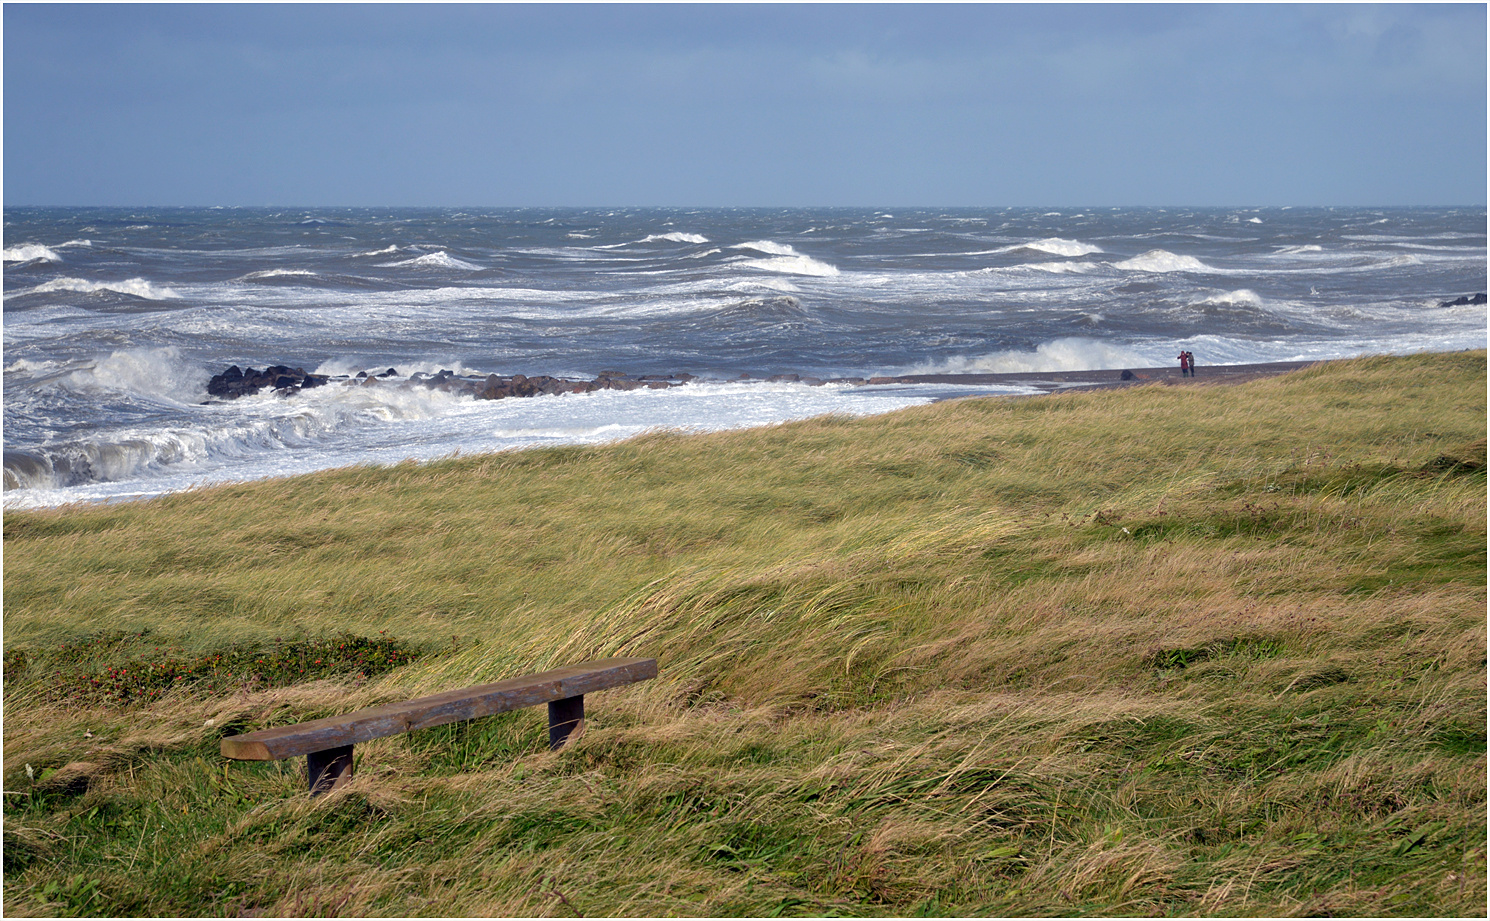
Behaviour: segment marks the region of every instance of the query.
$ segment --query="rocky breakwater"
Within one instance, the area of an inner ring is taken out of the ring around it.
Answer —
[[[693,379],[690,374],[651,375],[633,376],[618,372],[603,372],[592,380],[565,379],[545,375],[529,376],[523,374],[474,376],[443,370],[433,375],[418,373],[403,377],[394,367],[378,373],[360,372],[356,375],[321,375],[277,364],[261,371],[250,368],[245,371],[234,365],[210,379],[207,388],[209,396],[230,400],[269,389],[282,396],[333,383],[345,385],[420,387],[456,394],[466,394],[478,399],[497,399],[607,390],[661,389],[681,384]]]

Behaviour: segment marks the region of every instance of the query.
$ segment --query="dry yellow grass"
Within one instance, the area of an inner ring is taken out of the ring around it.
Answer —
[[[660,433],[615,446],[475,457],[209,490],[144,504],[6,515],[6,912],[13,914],[699,915],[848,914],[1483,914],[1485,901],[1485,353],[1351,361],[1237,387],[1154,387],[1015,400],[958,401],[865,420],[823,419],[749,432],[686,437]],[[558,755],[543,750],[542,713],[527,711],[358,746],[358,778],[346,791],[309,801],[297,764],[223,764],[218,736],[612,654],[658,656],[659,680],[595,696],[583,738]],[[113,657],[149,656],[158,644],[200,653],[281,638],[384,631],[425,647],[427,656],[378,678],[178,692],[144,706],[58,701],[55,671],[86,668],[58,650],[102,627],[153,632],[109,647]]]

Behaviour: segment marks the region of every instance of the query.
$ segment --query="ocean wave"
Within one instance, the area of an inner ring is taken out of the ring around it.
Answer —
[[[355,254],[359,257],[373,257],[391,255],[398,253],[401,249],[396,245],[389,245],[383,249]]]
[[[185,359],[177,348],[170,346],[117,350],[101,358],[66,363],[45,363],[25,368],[30,374],[29,385],[33,388],[45,385],[84,395],[112,393],[180,404],[195,404],[205,396],[209,374],[206,369]],[[17,366],[6,367],[7,374]]]
[[[240,277],[239,281],[249,281],[291,277],[308,277],[313,278],[318,277],[318,273],[307,270],[285,269],[273,269],[252,272]]]
[[[1049,238],[1022,244],[1012,249],[1027,249],[1067,257],[1076,257],[1105,252],[1101,247],[1076,241],[1059,238]]]
[[[28,377],[36,377],[52,373],[61,368],[61,363],[53,360],[46,360],[38,361],[22,358],[4,366],[3,373],[22,375]]]
[[[151,300],[177,299],[179,295],[172,289],[164,286],[157,286],[142,278],[135,278],[122,281],[101,282],[72,278],[59,278],[19,293],[24,294],[43,294],[61,292],[73,292],[87,294],[107,292]]]
[[[961,356],[915,366],[907,373],[916,374],[1031,373],[1117,369],[1146,366],[1152,363],[1151,359],[1131,348],[1100,340],[1068,336],[1039,344],[1034,351],[1003,351],[977,356]]]
[[[731,245],[730,249],[750,249],[770,255],[783,256],[790,256],[801,255],[792,246],[775,242],[771,240],[760,240]]]
[[[1082,274],[1091,272],[1099,268],[1095,263],[1083,261],[1081,262],[1059,262],[1027,263],[1009,267],[1014,270],[1030,270],[1056,274]],[[986,272],[1000,270],[982,270]]]
[[[775,293],[790,294],[800,293],[800,289],[789,280],[784,278],[760,277],[729,282],[723,286],[724,290],[738,292],[754,292],[762,290]]]
[[[443,250],[421,256],[396,262],[379,264],[379,267],[391,268],[396,267],[409,267],[451,269],[471,271],[481,271],[485,267],[477,265],[452,257]]]
[[[1416,254],[1403,254],[1391,256],[1381,263],[1381,267],[1396,268],[1421,265],[1424,264],[1424,258]]]
[[[3,262],[32,262],[37,261],[57,263],[62,261],[61,257],[52,249],[40,244],[23,244],[13,247],[7,247],[3,249]]]
[[[1283,246],[1276,249],[1275,254],[1280,256],[1297,255],[1323,252],[1323,247],[1316,244],[1308,244],[1304,245],[1295,245]]]
[[[470,398],[417,387],[343,385],[307,390],[288,398],[269,393],[246,396],[227,404],[212,404],[192,423],[149,429],[128,428],[49,445],[6,450],[4,458],[4,490],[55,490],[197,473],[205,477],[228,478],[240,459],[252,458],[256,468],[274,465],[266,456],[306,452],[335,442],[342,434],[359,432],[379,423],[420,421],[447,416],[457,404],[470,404]]]
[[[783,323],[799,322],[808,318],[808,313],[796,296],[774,296],[748,299],[727,305],[715,313],[715,318],[732,324],[747,323],[758,325],[779,325]]]
[[[1197,306],[1216,306],[1245,307],[1261,309],[1265,309],[1267,301],[1255,292],[1249,289],[1239,289],[1237,290],[1211,295],[1193,302]]]
[[[1180,255],[1161,249],[1156,249],[1130,259],[1113,263],[1114,267],[1123,270],[1153,273],[1190,272],[1213,273],[1213,269],[1192,256]]]
[[[774,273],[822,277],[838,276],[840,272],[837,267],[800,253],[791,246],[768,240],[762,240],[733,245],[730,249],[749,249],[765,254],[772,258],[760,259],[747,258],[731,261],[730,265]]]
[[[674,232],[665,234],[650,235],[639,241],[640,245],[655,242],[667,242],[697,244],[706,244],[710,242],[708,238],[698,234]]]

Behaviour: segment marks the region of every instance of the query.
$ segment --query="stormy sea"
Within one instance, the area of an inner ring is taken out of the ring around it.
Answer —
[[[4,507],[22,508],[149,497],[216,483],[290,475],[324,468],[621,439],[654,429],[705,431],[772,424],[825,414],[867,415],[961,395],[1034,393],[1055,372],[1172,367],[1181,350],[1206,367],[1485,348],[1486,209],[1461,209],[242,209],[4,209]],[[224,391],[222,374],[258,372],[265,385]]]

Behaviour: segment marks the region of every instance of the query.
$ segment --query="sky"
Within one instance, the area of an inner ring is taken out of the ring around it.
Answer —
[[[32,4],[4,3],[3,201],[6,205],[887,207],[892,206],[1485,206],[1487,195],[1487,5],[1083,4]]]

